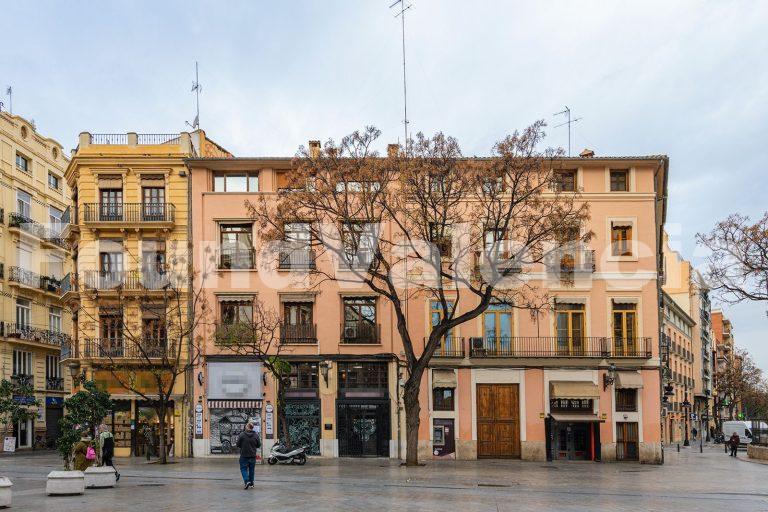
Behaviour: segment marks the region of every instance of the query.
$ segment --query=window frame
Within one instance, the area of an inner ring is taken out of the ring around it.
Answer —
[[[456,396],[456,390],[452,387],[436,387],[432,389],[432,411],[451,412],[455,410]],[[445,392],[448,391],[450,396],[446,399]],[[444,395],[438,399],[439,393]]]
[[[49,188],[60,192],[61,190],[61,177],[60,177],[56,175],[49,171],[48,176],[48,186]],[[53,179],[54,183],[52,185],[52,181]]]
[[[14,348],[12,352],[12,375],[34,375],[34,365],[33,352],[31,351]]]
[[[554,171],[553,182],[552,187],[555,192],[577,192],[579,188],[578,181],[578,169],[559,169]],[[570,178],[566,180],[562,179],[568,175],[572,175],[572,181]],[[569,184],[568,189],[563,185]]]
[[[31,159],[25,156],[17,151],[15,157],[15,168],[25,173],[26,174],[31,175],[32,171],[30,167]],[[19,165],[21,160],[24,162],[24,165]]]
[[[631,176],[630,169],[623,168],[625,169],[609,169],[608,176],[608,190],[611,192],[629,192],[631,188]],[[614,188],[615,182],[618,184],[619,180],[614,180],[615,173],[618,177],[619,174],[623,175],[624,188]]]
[[[606,219],[607,238],[608,250],[608,261],[638,261],[638,240],[637,217],[611,217]],[[623,230],[623,234],[619,235],[619,230]]]
[[[615,391],[615,408],[616,412],[638,412],[638,396],[637,389],[621,388],[617,388]],[[627,399],[631,396],[631,400]]]
[[[218,320],[220,325],[237,325],[251,322],[253,318],[253,301],[241,300],[236,301],[220,301],[218,311],[219,316]],[[225,322],[225,309],[234,308],[233,320],[230,322]],[[246,313],[247,309],[250,309],[250,313]]]
[[[224,193],[238,193],[242,194],[247,193],[255,193],[260,192],[260,186],[259,171],[240,171],[236,172],[214,172],[212,178],[212,184],[211,189],[213,192]],[[240,178],[245,177],[245,190],[228,190],[227,184],[228,182],[228,178]],[[217,189],[217,182],[218,178],[222,180],[223,189],[221,190]]]

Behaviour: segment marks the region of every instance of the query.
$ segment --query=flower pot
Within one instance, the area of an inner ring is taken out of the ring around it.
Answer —
[[[47,480],[46,493],[51,496],[56,495],[72,495],[83,494],[85,487],[84,473],[80,471],[53,471],[48,474]]]
[[[116,474],[114,468],[109,466],[92,466],[87,468],[84,473],[85,477],[85,487],[89,489],[92,488],[105,488],[114,487],[116,483]]]

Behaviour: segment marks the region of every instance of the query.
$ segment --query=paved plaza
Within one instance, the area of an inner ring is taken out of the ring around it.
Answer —
[[[189,459],[165,466],[125,460],[121,461],[122,478],[115,489],[89,490],[83,496],[47,497],[44,493],[46,473],[60,466],[54,454],[0,456],[0,474],[11,478],[14,484],[13,510],[67,512],[138,511],[268,511],[272,510],[353,511],[411,510],[430,511],[517,511],[542,510],[595,511],[685,511],[720,510],[730,512],[768,510],[768,466],[726,456],[721,447],[712,446],[699,453],[699,448],[667,452],[665,466],[653,466],[630,463],[543,463],[512,461],[431,461],[424,467],[407,469],[388,459],[311,459],[306,466],[257,466],[256,489],[243,491],[236,459]]]

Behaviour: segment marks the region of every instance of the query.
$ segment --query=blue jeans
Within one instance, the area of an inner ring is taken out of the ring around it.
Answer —
[[[241,472],[244,483],[249,483],[253,484],[254,480],[254,476],[255,466],[256,462],[255,457],[240,457],[239,461],[240,467]]]

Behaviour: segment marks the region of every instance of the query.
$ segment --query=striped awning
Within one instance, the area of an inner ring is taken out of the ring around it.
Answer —
[[[262,409],[262,400],[208,400],[208,409]]]

